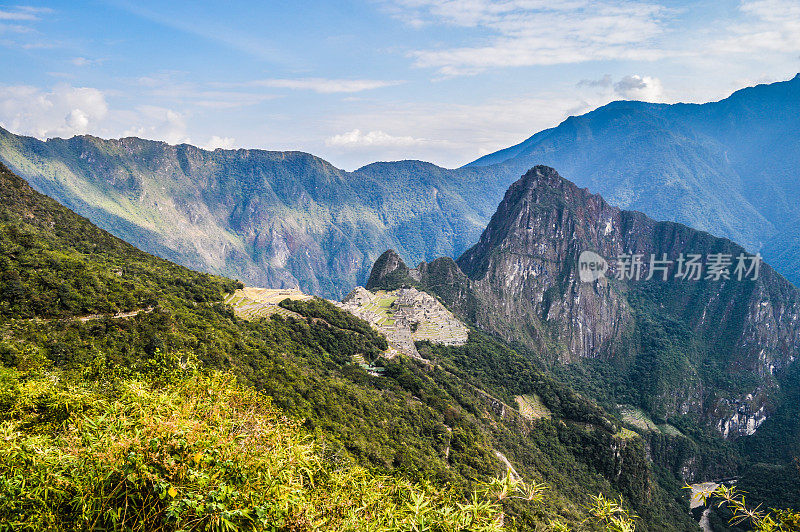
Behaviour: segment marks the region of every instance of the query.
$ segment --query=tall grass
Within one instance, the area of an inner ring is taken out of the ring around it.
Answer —
[[[351,464],[339,469],[321,459],[321,449],[301,431],[298,422],[287,418],[261,394],[239,385],[228,374],[196,375],[158,389],[136,379],[107,384],[61,382],[54,373],[23,382],[10,378],[1,379],[3,401],[9,406],[0,430],[0,530],[117,530],[150,531],[204,530],[311,530],[440,531],[463,530],[488,531],[504,529],[503,498],[511,497],[538,498],[541,486],[526,486],[510,478],[493,483],[467,503],[448,490],[374,473]]]

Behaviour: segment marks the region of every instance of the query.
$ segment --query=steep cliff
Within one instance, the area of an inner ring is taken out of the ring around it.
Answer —
[[[676,223],[653,221],[641,213],[621,210],[564,179],[551,168],[536,166],[510,187],[478,243],[456,260],[440,259],[411,270],[388,252],[371,278],[371,286],[388,288],[397,278],[420,285],[437,294],[451,309],[472,323],[508,341],[522,343],[549,362],[576,363],[585,369],[580,377],[603,389],[608,401],[627,402],[643,407],[659,420],[687,414],[710,425],[727,439],[751,433],[774,411],[779,384],[775,376],[794,361],[800,349],[800,295],[790,283],[734,243]],[[588,283],[581,280],[578,261],[587,250],[606,260],[608,271]],[[692,255],[700,255],[703,267],[698,279],[676,277]],[[716,280],[712,265],[715,255],[731,262]],[[640,276],[629,280],[633,258],[627,263],[625,257],[641,258]],[[746,269],[736,271],[739,255]],[[651,273],[650,256],[656,260]]]

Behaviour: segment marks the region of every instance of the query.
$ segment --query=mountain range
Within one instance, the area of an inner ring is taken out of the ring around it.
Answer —
[[[561,177],[554,169],[538,165],[512,184],[477,243],[455,260],[445,256],[410,268],[394,250],[386,251],[375,263],[366,287],[371,290],[389,290],[412,286],[430,292],[466,322],[505,341],[548,367],[549,371],[631,423],[647,420],[639,429],[647,441],[650,459],[685,480],[741,476],[739,484],[751,491],[759,501],[794,501],[800,493],[793,487],[798,479],[793,457],[800,456],[800,405],[795,401],[800,388],[796,361],[800,352],[800,292],[772,268],[731,241],[673,222],[657,222],[636,211],[623,211]],[[714,450],[697,444],[712,435],[735,444]],[[687,275],[686,259],[695,256],[704,264],[694,275]],[[603,266],[587,277],[585,254]],[[719,276],[711,265],[719,258],[727,261]],[[633,268],[635,256],[643,262],[637,274]],[[667,434],[678,440],[665,445],[662,438]],[[737,257],[747,266],[736,274]],[[687,434],[694,444],[683,448]]]
[[[558,175],[552,168],[537,165],[511,186],[478,242],[455,261],[446,257],[409,269],[394,251],[385,252],[377,261],[366,288],[391,289],[407,284],[424,286],[471,323],[510,342],[525,345],[540,358],[559,363],[577,363],[587,359],[602,362],[605,375],[615,375],[609,388],[622,391],[616,403],[632,402],[660,420],[690,414],[715,426],[725,438],[751,434],[775,409],[777,378],[800,354],[800,292],[766,264],[760,264],[757,278],[733,275],[735,257],[741,256],[748,268],[753,257],[733,242],[672,222],[656,222],[635,211],[622,211]],[[688,278],[678,278],[678,258],[695,255],[707,260],[716,254],[730,258],[726,274],[716,279],[706,271]],[[611,262],[607,273],[594,280],[583,280],[579,267],[583,252],[593,252]],[[640,275],[629,279],[614,258],[627,255],[644,259]],[[647,262],[650,257],[667,260],[658,271]]]
[[[382,254],[372,268],[367,287],[374,290],[412,284],[431,293],[473,327],[464,346],[417,342],[420,360],[379,357],[387,342],[363,323],[322,300],[290,302],[290,318],[257,319],[251,324],[236,318],[221,300],[238,283],[185,269],[137,250],[30,189],[23,181],[0,167],[0,249],[4,270],[0,284],[1,394],[21,435],[52,432],[70,417],[69,390],[95,382],[113,400],[125,378],[147,378],[156,391],[194,361],[207,370],[227,370],[269,397],[290,415],[306,418],[305,428],[332,446],[334,461],[347,460],[412,478],[434,479],[434,484],[468,487],[508,466],[514,475],[544,479],[553,489],[546,511],[512,505],[505,510],[523,529],[555,518],[581,528],[591,492],[617,494],[642,517],[638,529],[681,530],[691,528],[680,483],[737,474],[755,502],[796,506],[792,457],[798,455],[797,396],[800,385],[796,375],[798,290],[763,263],[755,280],[615,280],[616,267],[592,282],[580,281],[580,256],[586,250],[609,258],[623,251],[645,254],[715,253],[748,255],[741,246],[679,224],[653,221],[640,213],[620,210],[560,177],[552,168],[538,166],[513,183],[476,244],[455,261],[446,257],[410,269],[393,250]],[[44,386],[46,399],[18,399]],[[367,371],[354,361],[370,361]]]
[[[367,279],[372,262],[387,248],[393,248],[410,264],[444,255],[457,257],[476,241],[509,185],[534,165],[544,164],[558,169],[566,178],[601,195],[617,207],[642,211],[653,219],[675,221],[736,241],[752,252],[759,252],[790,281],[797,283],[800,252],[800,192],[796,179],[800,164],[800,75],[792,80],[742,89],[722,101],[699,105],[615,102],[541,132],[523,142],[452,171],[419,161],[374,163],[349,173],[307,153],[254,150],[204,150],[188,145],[175,146],[136,138],[105,140],[89,136],[43,141],[13,134],[0,128],[0,161],[47,194],[116,235],[152,253],[190,267],[237,278],[251,285],[300,288],[304,291],[338,299]]]
[[[187,145],[174,146],[135,138],[108,140],[84,136],[43,142],[0,130],[0,159],[39,190],[95,222],[99,226],[145,250],[188,267],[238,278],[250,285],[283,288],[300,287],[304,292],[339,298],[365,279],[375,258],[389,246],[414,260],[460,253],[477,238],[493,207],[483,197],[487,172],[482,169],[455,171],[416,161],[373,164],[353,172],[342,171],[323,160],[305,153],[255,150],[216,150],[211,152]]]
[[[336,459],[469,490],[504,468],[553,485],[552,510],[509,509],[526,526],[554,517],[581,524],[591,492],[612,493],[643,516],[646,529],[681,530],[693,525],[684,512],[680,483],[734,475],[759,503],[798,506],[794,457],[800,456],[800,377],[796,362],[800,346],[800,296],[794,285],[800,248],[797,172],[800,167],[800,76],[789,81],[744,89],[719,102],[699,105],[616,102],[537,134],[522,143],[451,171],[421,161],[378,162],[348,173],[308,153],[204,149],[131,138],[108,140],[87,136],[42,141],[0,129],[0,159],[35,188],[90,220],[77,216],[0,165],[0,331],[0,397],[22,429],[70,413],[71,406],[58,406],[68,388],[45,392],[50,399],[17,401],[27,390],[93,379],[113,392],[120,379],[144,374],[153,384],[188,364],[231,372],[241,383],[265,393],[290,416],[306,419],[305,430],[330,444]],[[222,299],[242,284],[213,274],[272,288],[295,288],[338,300],[360,282],[373,291],[413,286],[434,296],[470,328],[464,346],[416,342],[416,359],[381,356],[387,341],[363,322],[320,299],[285,303],[283,318],[240,320]],[[685,256],[731,261],[725,275],[680,278]],[[625,276],[622,258],[641,257],[643,279]],[[740,279],[733,269],[739,257],[759,266]]]
[[[661,480],[648,462],[643,439],[598,405],[545,373],[536,361],[473,329],[465,345],[419,344],[428,362],[400,356],[385,359],[386,340],[361,320],[320,299],[281,303],[293,309],[282,317],[240,320],[222,298],[242,286],[234,281],[187,269],[138,250],[32,189],[26,182],[0,166],[0,415],[5,431],[0,443],[0,521],[14,528],[72,530],[129,528],[175,530],[192,527],[252,530],[363,530],[432,529],[508,530],[530,530],[540,526],[590,530],[603,519],[589,508],[599,492],[641,515],[636,530],[685,530],[693,526],[679,485]],[[512,490],[507,500],[490,495],[522,477],[533,491]],[[525,415],[511,404],[528,397],[537,409]],[[357,362],[366,360],[383,371],[370,373]]]
[[[800,83],[800,73],[791,80],[741,89],[721,101],[703,104],[660,104],[624,101],[614,102],[581,116],[569,118],[558,126],[538,133],[521,143],[478,159],[467,167],[501,168],[518,176],[537,164],[550,166],[578,185],[600,194],[611,204],[624,209],[642,211],[653,219],[675,221],[733,240],[752,252],[761,252],[768,262],[792,282],[800,285],[798,225],[800,217]]]

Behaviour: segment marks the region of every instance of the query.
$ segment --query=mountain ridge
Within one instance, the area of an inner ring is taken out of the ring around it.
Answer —
[[[420,161],[376,162],[348,173],[309,153],[238,149],[208,151],[185,144],[176,146],[137,139],[106,140],[90,136],[42,141],[13,134],[0,128],[0,159],[40,190],[143,249],[187,266],[240,279],[251,285],[293,288],[338,299],[367,280],[371,264],[385,248],[395,248],[411,264],[445,255],[458,256],[475,243],[509,185],[532,166],[546,164],[620,208],[638,210],[655,219],[676,221],[738,242],[751,252],[759,251],[790,281],[800,284],[800,187],[791,184],[800,169],[800,151],[792,140],[800,137],[800,75],[788,81],[742,89],[727,98],[707,104],[652,104],[626,101],[614,102],[545,130],[510,148],[502,163],[482,166],[492,154],[455,170]]]
[[[348,173],[309,153],[259,150],[223,150],[207,151],[188,145],[173,146],[156,141],[143,141],[133,138],[111,141],[90,137],[41,141],[0,130],[0,157],[35,187],[95,221],[102,227],[150,251],[191,267],[227,274],[256,285],[303,289],[307,292],[339,298],[367,276],[369,267],[383,247],[396,247],[412,257],[459,252],[478,236],[484,216],[480,202],[464,199],[456,189],[477,181],[483,172],[473,171],[454,180],[452,172],[424,162],[379,163]],[[423,178],[412,177],[422,165],[427,171]]]
[[[783,248],[797,249],[799,236],[796,229],[800,216],[797,207],[798,189],[795,177],[800,169],[800,151],[796,142],[800,134],[800,77],[799,73],[790,80],[744,88],[719,101],[700,104],[657,104],[623,101],[611,103],[580,116],[568,118],[558,126],[536,134],[516,145],[473,161],[468,167],[513,169],[519,174],[538,163],[552,166],[580,186],[588,187],[618,207],[645,212],[650,218],[675,221],[739,242],[751,252],[760,251],[786,277],[796,285],[799,281],[796,257],[783,253]]]
[[[582,251],[592,251],[608,258],[624,253],[676,257],[681,253],[744,255],[744,249],[732,242],[671,222],[655,222],[641,213],[611,207],[598,195],[577,187],[550,168],[539,166],[529,171],[509,189],[478,243],[455,261],[444,258],[409,269],[394,252],[387,252],[377,261],[367,288],[392,288],[399,284],[417,284],[434,292],[452,310],[475,325],[510,342],[519,342],[552,361],[574,363],[588,358],[606,361],[622,373],[631,372],[631,385],[640,390],[639,404],[664,419],[674,415],[690,413],[716,427],[725,437],[749,434],[775,410],[768,397],[777,397],[778,384],[773,375],[792,364],[800,351],[800,292],[764,263],[756,280],[640,281],[621,281],[615,278],[618,271],[611,265],[609,275],[587,284],[578,278],[578,259]],[[663,335],[662,347],[642,347],[654,336]],[[671,330],[661,331],[662,324],[673,324]],[[734,386],[719,384],[733,378]],[[754,371],[757,380],[744,377]],[[658,375],[658,367],[671,368]],[[704,364],[717,368],[712,373]],[[641,273],[647,275],[647,263]]]

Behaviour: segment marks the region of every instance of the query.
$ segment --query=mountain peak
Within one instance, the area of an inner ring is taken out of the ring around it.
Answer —
[[[411,276],[411,270],[404,262],[397,252],[393,249],[389,249],[380,255],[374,264],[368,281],[366,287],[369,290],[396,288],[400,285],[407,284],[413,284],[413,280]]]
[[[588,194],[588,190],[579,188],[579,187],[559,174],[554,168],[544,165],[537,165],[530,169],[509,188],[508,192],[517,191],[532,191],[537,190],[540,196],[545,193],[552,192],[562,195],[567,192],[576,193],[583,192]],[[510,196],[507,192],[506,196]]]
[[[596,212],[611,208],[598,195],[593,195],[586,189],[581,189],[563,177],[553,167],[538,165],[529,170],[519,179],[511,185],[476,245],[466,251],[457,262],[462,271],[472,278],[479,278],[485,273],[494,250],[508,247],[523,250],[531,246],[529,240],[537,232],[554,225],[561,227],[569,213],[576,210],[582,211],[586,209]],[[579,213],[569,219],[579,219],[584,215]]]

